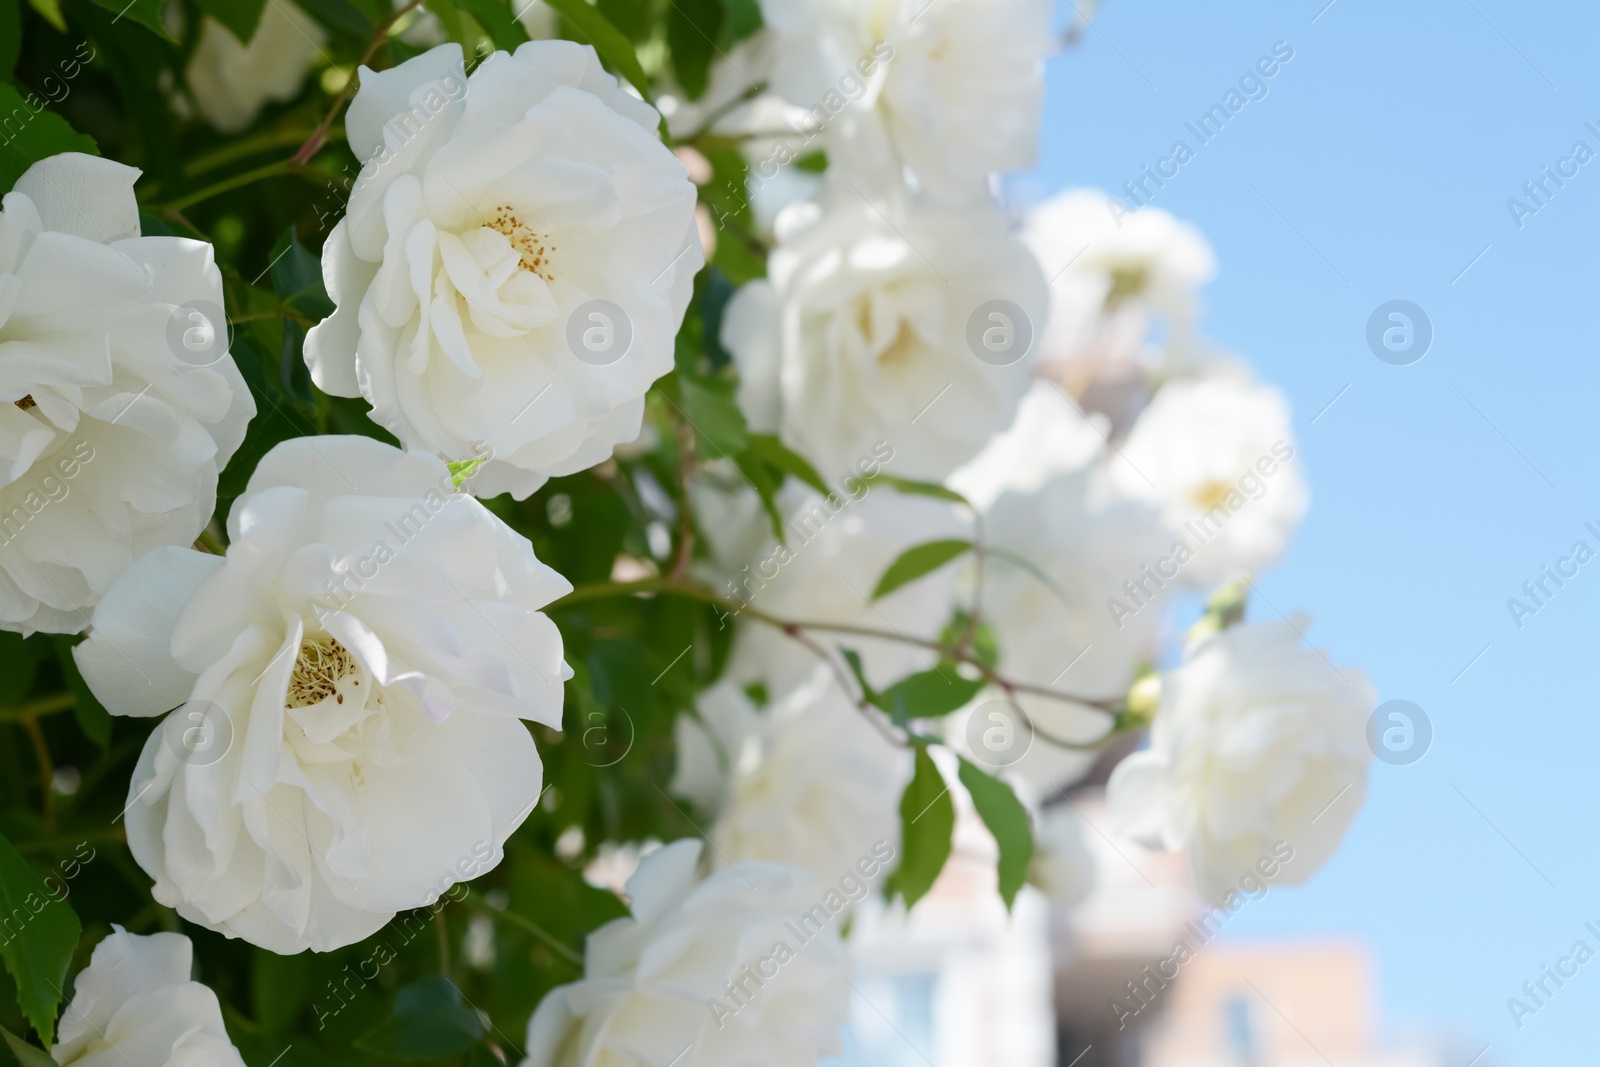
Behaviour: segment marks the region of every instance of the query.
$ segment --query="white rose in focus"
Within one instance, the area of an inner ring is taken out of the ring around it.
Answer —
[[[251,125],[265,104],[286,102],[296,97],[327,37],[323,28],[289,0],[274,0],[261,9],[260,19],[248,44],[242,44],[232,31],[210,16],[203,19],[199,41],[184,72],[193,101],[206,121],[223,134],[238,133]]]
[[[831,164],[872,182],[897,180],[902,167],[911,169],[920,188],[949,203],[987,200],[989,174],[1031,168],[1036,154],[1045,60],[1055,47],[1050,0],[849,0],[761,0],[763,21],[777,39],[777,59],[769,79],[776,93],[811,112],[803,128],[822,130]]]
[[[212,516],[219,473],[237,449],[256,406],[227,349],[222,280],[208,243],[172,237],[141,237],[133,185],[140,171],[97,157],[67,152],[35,163],[17,181],[0,210],[0,627],[21,632],[78,632],[89,624],[89,608],[137,557],[157,547],[192,543]]]
[[[193,949],[188,937],[165,932],[147,936],[133,935],[118,926],[96,946],[89,965],[77,975],[73,999],[62,1015],[57,1043],[50,1054],[63,1067],[202,1067],[244,1067],[244,1061],[227,1034],[219,1001],[212,989],[190,980]]]
[[[831,482],[847,473],[881,441],[894,448],[896,475],[937,482],[978,453],[992,435],[1008,426],[1028,385],[1033,339],[1045,318],[1045,283],[1036,262],[993,207],[960,212],[869,204],[846,185],[837,185],[818,203],[795,204],[780,216],[778,246],[769,260],[769,278],[743,287],[729,304],[721,335],[740,372],[739,402],[754,429],[775,433]],[[1009,305],[1002,326],[989,316],[999,300]],[[985,348],[986,335],[1001,349]]]
[[[527,817],[539,794],[542,764],[523,717],[559,729],[566,669],[557,628],[539,609],[572,588],[537,560],[529,543],[464,493],[455,493],[445,463],[424,453],[406,454],[369,438],[326,436],[287,440],[265,455],[229,516],[226,557],[173,548],[147,554],[125,573],[99,605],[90,637],[74,653],[94,694],[115,714],[153,717],[182,704],[150,737],[132,777],[127,815],[129,849],[155,881],[154,899],[199,924],[280,953],[330,950],[367,937],[400,911],[430,904],[447,889],[498,864],[504,839]]]
[[[875,710],[861,711],[840,688],[836,676],[827,667],[817,667],[809,679],[763,712],[733,683],[725,680],[699,697],[699,718],[682,714],[674,724],[680,763],[671,791],[688,796],[716,817],[710,833],[716,863],[762,860],[794,864],[826,878],[835,876],[878,843],[899,841],[898,799],[911,771],[904,751],[891,744],[864,716],[880,714]]]
[[[1153,848],[1187,848],[1198,889],[1211,900],[1220,900],[1264,859],[1283,858],[1276,847],[1287,843],[1294,855],[1281,878],[1293,884],[1302,883],[1332,855],[1362,802],[1371,755],[1365,739],[1366,720],[1376,703],[1375,693],[1362,672],[1334,666],[1317,651],[1304,647],[1295,623],[1279,622],[1236,626],[1201,638],[1188,652],[1181,667],[1162,676],[1161,707],[1152,726],[1149,747],[1124,759],[1112,773],[1107,789],[1108,809],[1121,831]]]
[[[757,1063],[774,1067],[808,1067],[841,1049],[840,1030],[848,1015],[850,965],[838,932],[844,918],[828,901],[842,895],[814,875],[787,865],[753,862],[727,867],[699,882],[695,873],[703,843],[684,839],[645,856],[627,886],[633,916],[616,920],[588,935],[584,978],[547,993],[529,1023],[526,1067],[585,1067],[644,1064],[680,1067],[740,1067]],[[865,886],[852,872],[852,885]]]
[[[1307,510],[1308,493],[1297,455],[1288,406],[1280,391],[1234,374],[1221,374],[1199,379],[1178,379],[1164,386],[1140,416],[1111,469],[1123,491],[1160,509],[1169,528],[1187,549],[1175,565],[1184,582],[1204,589],[1245,573],[1257,573],[1280,557]]]
[[[647,389],[673,366],[673,343],[703,259],[693,214],[697,194],[683,166],[656,136],[657,114],[603,71],[592,48],[564,41],[536,41],[486,59],[467,78],[459,45],[445,44],[388,71],[363,70],[346,121],[351,148],[363,163],[344,217],[324,244],[322,269],[337,311],[309,332],[304,351],[315,382],[329,394],[366,397],[374,419],[410,447],[462,462],[484,441],[495,456],[472,481],[474,493],[526,497],[550,477],[578,472],[609,458],[615,446],[639,436]]]

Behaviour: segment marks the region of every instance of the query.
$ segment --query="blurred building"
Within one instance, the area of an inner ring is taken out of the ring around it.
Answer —
[[[1443,1067],[1444,1059],[1432,1048],[1395,1049],[1382,1042],[1375,964],[1364,944],[1354,940],[1242,942],[1225,938],[1229,922],[1259,902],[1246,899],[1233,914],[1207,908],[1193,891],[1186,859],[1178,854],[1148,852],[1112,834],[1100,792],[1082,789],[1069,801],[1084,822],[1084,838],[1096,868],[1095,888],[1081,905],[1052,915],[1056,1007],[1060,1023],[1059,1067]]]

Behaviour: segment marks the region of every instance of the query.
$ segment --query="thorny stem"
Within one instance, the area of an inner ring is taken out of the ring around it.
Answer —
[[[353,75],[341,90],[328,112],[310,136],[290,160],[299,167],[307,164],[326,142],[332,124],[352,94],[357,78]],[[357,66],[366,66],[387,39],[390,31],[400,20],[422,4],[424,0],[410,0],[405,6],[396,11],[392,17],[376,30],[373,39]]]

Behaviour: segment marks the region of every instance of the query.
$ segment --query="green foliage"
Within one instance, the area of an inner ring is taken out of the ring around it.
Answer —
[[[899,808],[902,827],[902,861],[892,878],[892,888],[903,897],[908,908],[913,907],[932,887],[951,852],[955,813],[949,789],[925,745],[917,745],[915,752],[914,776],[903,793]]]
[[[872,598],[876,600],[936,570],[971,550],[972,542],[965,540],[948,539],[928,542],[908,548],[896,558],[885,571],[873,591]]]
[[[61,1002],[69,966],[82,928],[72,907],[57,897],[4,836],[0,834],[0,956],[17,987],[19,1005],[24,1016],[47,1045],[54,1039],[56,1008]]]
[[[963,757],[960,761],[959,778],[972,798],[977,811],[999,846],[998,885],[1000,894],[1009,909],[1026,879],[1034,848],[1031,825],[1027,812],[1008,785],[991,776]]]
[[[361,1036],[355,1043],[357,1048],[391,1059],[429,1061],[463,1053],[484,1035],[484,1026],[475,1011],[464,1003],[460,989],[443,975],[427,975],[399,991],[395,999],[393,1015]]]
[[[0,1036],[4,1041],[20,1067],[58,1067],[54,1059],[46,1052],[28,1044],[8,1030],[0,1026]]]
[[[4,140],[0,142],[0,187],[8,191],[33,162],[61,152],[99,153],[93,139],[73,130],[67,122],[47,107],[45,99],[30,91],[25,95],[12,85],[0,84],[0,129],[4,129]]]

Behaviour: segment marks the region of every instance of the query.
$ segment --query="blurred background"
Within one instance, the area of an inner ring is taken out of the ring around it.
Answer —
[[[1215,250],[1220,270],[1203,294],[1202,330],[1213,344],[1242,354],[1290,397],[1313,496],[1310,513],[1288,558],[1259,580],[1252,618],[1315,609],[1311,639],[1336,661],[1365,668],[1383,697],[1417,705],[1420,760],[1373,764],[1368,798],[1338,855],[1305,887],[1278,887],[1234,913],[1125,1029],[1109,1003],[1170,949],[1196,911],[1181,860],[1150,856],[1102,834],[1093,786],[1074,794],[1101,882],[1069,924],[1024,907],[1010,923],[974,902],[956,948],[895,944],[863,975],[849,1065],[1050,1063],[1036,1036],[1054,1028],[1059,1065],[1355,1064],[1541,1067],[1591,1061],[1600,969],[1577,945],[1599,952],[1600,873],[1594,664],[1600,561],[1557,583],[1545,576],[1582,541],[1600,551],[1600,493],[1596,493],[1594,320],[1600,199],[1600,88],[1593,56],[1600,14],[1591,4],[1465,0],[1387,4],[1364,0],[1186,5],[1111,0],[1079,13],[1077,40],[1051,63],[1040,166],[1007,184],[1017,211],[1071,186],[1119,194],[1184,139],[1196,153],[1144,201],[1198,226]],[[1367,332],[1380,306],[1410,301],[1433,336],[1421,358],[1402,366],[1378,357]],[[1188,128],[1276,46],[1294,52],[1255,98],[1202,145]],[[972,1030],[1012,1044],[1008,1058],[971,1058]],[[1051,930],[1048,961],[1018,929]],[[938,890],[948,904],[961,895],[954,877]]]

